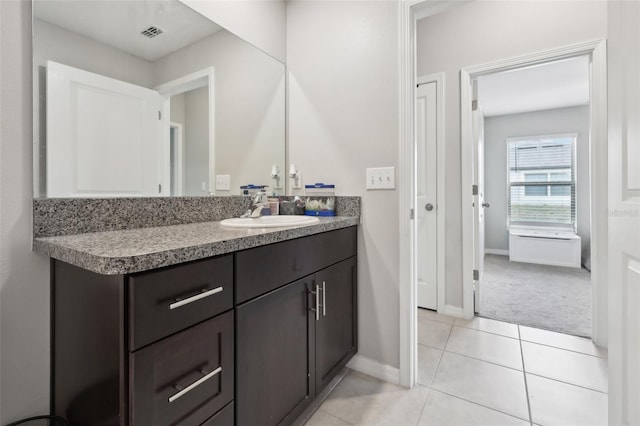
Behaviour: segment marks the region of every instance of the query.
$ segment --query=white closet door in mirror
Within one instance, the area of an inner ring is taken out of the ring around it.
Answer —
[[[169,119],[161,114],[165,100],[158,92],[128,83],[49,61],[47,67],[47,197],[168,196],[169,186]]]

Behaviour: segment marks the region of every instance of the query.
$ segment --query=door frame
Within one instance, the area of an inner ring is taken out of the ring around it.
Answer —
[[[440,72],[424,76],[416,77],[416,90],[418,85],[429,83],[436,83],[436,155],[437,159],[436,174],[436,206],[435,210],[436,216],[436,250],[437,256],[436,265],[437,311],[441,313],[446,313],[445,296],[445,223],[446,212],[444,195],[445,191],[444,183],[445,171],[445,133],[444,104],[445,72]],[[413,285],[417,287],[417,271]],[[416,209],[422,207],[417,205],[417,198],[414,202]],[[418,238],[417,229],[415,227],[416,237],[416,248]],[[417,305],[417,290],[416,292],[416,307]]]
[[[175,182],[176,194],[172,195],[182,196],[184,191],[183,185],[184,175],[184,157],[183,134],[183,124],[181,123],[171,121],[170,124],[170,128],[171,130],[175,129],[176,133],[176,177]]]
[[[401,166],[398,173],[399,211],[399,311],[399,385],[411,388],[415,385],[417,378],[417,313],[416,222],[414,215],[416,205],[415,170],[415,145],[416,53],[416,21],[471,1],[467,0],[452,1],[446,0],[402,0],[398,2],[399,60],[399,162]],[[446,314],[462,317],[462,310],[449,306]],[[444,179],[437,178],[443,189],[437,188],[437,192],[444,199]],[[439,292],[446,301],[444,280],[443,291]],[[445,259],[443,254],[441,262],[444,266]],[[444,159],[444,149],[440,149],[442,156]],[[444,167],[439,168],[444,174]]]
[[[209,127],[208,131],[209,135],[209,145],[208,190],[209,194],[213,195],[215,190],[215,71],[214,67],[209,67],[162,84],[155,87],[154,90],[167,97],[163,114],[168,114],[170,118],[170,97],[176,95],[196,89],[204,87],[208,87],[208,104],[209,108],[208,115]],[[165,146],[169,146],[169,136],[167,133],[165,142]],[[165,170],[166,175],[169,176],[169,170]],[[168,168],[168,156],[165,162]]]
[[[473,66],[462,68],[460,72],[460,93],[461,111],[461,174],[463,205],[462,215],[463,241],[462,251],[463,283],[463,309],[465,318],[473,318],[473,235],[474,219],[472,205],[474,198],[470,189],[474,183],[473,172],[476,163],[472,127],[472,116],[471,105],[473,97],[472,81],[479,76],[572,57],[588,55],[591,59],[590,74],[590,175],[591,242],[592,262],[591,279],[593,299],[592,308],[592,339],[596,344],[606,347],[608,339],[607,320],[608,309],[607,284],[607,212],[606,207],[608,203],[607,124],[607,72],[606,39],[599,39],[563,47]]]

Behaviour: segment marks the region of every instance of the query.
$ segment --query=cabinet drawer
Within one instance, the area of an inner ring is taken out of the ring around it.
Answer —
[[[129,277],[129,324],[130,332],[129,349],[133,351],[164,337],[232,308],[233,304],[233,255],[219,257],[158,270],[134,274]]]
[[[233,312],[228,312],[130,354],[131,425],[202,424],[233,399],[234,390],[233,321]]]
[[[250,249],[236,253],[236,305],[272,290],[282,285],[299,279],[340,261],[356,255],[357,249],[357,227],[351,227],[291,240]]]

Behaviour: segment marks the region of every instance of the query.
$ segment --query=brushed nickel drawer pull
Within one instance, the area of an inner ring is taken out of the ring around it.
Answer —
[[[327,282],[323,281],[322,286],[322,296],[323,300],[322,302],[323,316],[326,316],[326,286],[325,288],[326,283]]]
[[[195,388],[209,379],[213,377],[222,371],[222,367],[219,367],[212,371],[183,389],[179,384],[173,387],[180,391],[168,398],[168,402],[170,403],[176,400]]]
[[[315,289],[317,291],[309,291],[309,293],[315,296],[315,308],[308,308],[313,312],[314,312],[316,317],[316,321],[319,321],[320,317],[320,305],[319,298],[320,286],[316,284]]]
[[[185,299],[176,299],[175,302],[169,305],[169,309],[172,310],[191,303],[209,296],[219,293],[223,291],[223,287],[222,286],[209,290],[202,290],[202,292],[193,296],[189,297]]]

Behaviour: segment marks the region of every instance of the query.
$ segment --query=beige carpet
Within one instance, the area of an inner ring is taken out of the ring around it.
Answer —
[[[510,262],[508,256],[486,255],[483,278],[480,288],[480,304],[479,315],[498,320],[586,337],[591,337],[592,292],[589,272],[585,269],[571,268]]]

